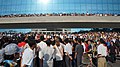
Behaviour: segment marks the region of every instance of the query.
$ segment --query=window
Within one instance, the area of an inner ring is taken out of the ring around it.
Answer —
[[[120,0],[49,0],[51,1],[46,4],[44,4],[38,0],[9,0],[3,1],[5,0],[0,0],[0,14],[4,14],[8,13],[6,14],[10,13],[8,14],[15,13],[39,13],[46,12],[50,13],[53,12],[55,13],[66,12],[70,13],[79,12],[77,13],[81,12],[79,13],[83,12],[87,12],[87,11],[95,13],[93,12],[99,12],[103,13],[108,12],[112,12],[114,11],[120,13]]]

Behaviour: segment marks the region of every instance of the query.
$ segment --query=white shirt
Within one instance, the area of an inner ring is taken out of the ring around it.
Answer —
[[[22,67],[25,65],[28,65],[28,67],[33,67],[33,60],[35,56],[34,51],[30,48],[28,48],[24,50],[22,58]]]
[[[61,45],[57,47],[55,44],[56,47],[55,52],[55,57],[57,61],[63,60],[63,51],[64,47],[62,43],[59,44]]]
[[[72,54],[72,45],[69,43],[68,42],[65,46],[65,52],[69,52],[67,53]]]
[[[84,54],[85,52],[86,47],[84,43],[82,43],[84,50]]]
[[[45,48],[46,46],[47,48],[47,44],[45,42],[42,41],[36,45],[39,46],[41,50]]]
[[[42,41],[36,45],[39,47],[40,47],[39,56],[40,59],[41,57],[41,52],[46,46],[47,48],[47,44],[44,42]]]
[[[24,47],[24,49],[29,48],[30,48],[29,44],[27,42]]]
[[[115,44],[116,40],[114,37],[112,40]]]
[[[45,47],[44,50],[41,51],[41,58],[40,59],[43,58],[43,64],[49,64],[49,62],[53,63],[53,60],[55,55],[54,49],[52,47]],[[44,58],[43,57],[44,57]],[[43,67],[44,67],[44,66]]]
[[[107,56],[107,47],[104,46],[104,44],[100,44],[97,48],[98,55],[99,54],[101,54],[101,56]]]

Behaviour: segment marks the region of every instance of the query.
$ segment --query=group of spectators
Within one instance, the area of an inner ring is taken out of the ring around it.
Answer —
[[[45,13],[35,14],[37,13],[31,14],[14,14],[4,15],[0,15],[0,18],[6,18],[9,17],[7,18],[16,17],[34,17],[47,16],[120,16],[120,14],[108,14],[98,13],[94,14],[96,13],[90,13],[86,12],[88,13]]]
[[[90,58],[91,56],[93,64],[97,67],[107,67],[106,62],[109,61],[113,63],[117,62],[116,61],[116,56],[119,56],[120,48],[120,33],[118,32],[87,32],[89,33],[84,33],[74,34],[70,33],[66,34],[65,33],[57,34],[48,34],[30,33],[28,34],[27,32],[26,34],[20,33],[8,34],[4,33],[0,33],[0,66],[11,67],[80,67],[84,64],[89,65],[91,60]]]

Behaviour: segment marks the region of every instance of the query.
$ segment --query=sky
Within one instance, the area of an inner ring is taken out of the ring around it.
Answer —
[[[0,0],[0,15],[11,14],[26,14],[41,13],[64,13],[62,12],[67,13],[88,13],[86,12],[93,13],[120,13],[120,0]]]

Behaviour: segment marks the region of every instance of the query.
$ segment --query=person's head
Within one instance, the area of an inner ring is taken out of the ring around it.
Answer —
[[[65,44],[69,43],[69,39],[67,38],[64,40]]]
[[[51,40],[49,38],[46,42],[47,46],[50,46],[51,44]]]
[[[80,38],[78,38],[77,43],[81,45],[82,41]]]
[[[114,42],[112,41],[110,43],[112,47],[114,44]]]
[[[100,43],[105,44],[105,42],[101,37],[100,42]]]
[[[44,35],[41,35],[40,38],[41,41],[44,41],[45,37],[44,39]]]
[[[58,46],[60,46],[60,40],[58,38],[55,40],[55,44]]]
[[[5,35],[2,39],[4,43],[9,42],[9,38],[6,36]]]
[[[91,45],[91,41],[89,40],[88,39],[88,44]]]
[[[84,41],[85,44],[88,44],[87,41]]]
[[[56,39],[54,40],[59,39],[59,42],[64,43],[60,37],[56,36],[55,38]]]
[[[86,40],[83,39],[81,39],[84,44],[84,42]]]
[[[12,44],[8,44],[4,49],[5,59],[7,60],[11,60],[19,58],[19,53],[24,51],[23,50],[23,49],[18,47],[17,44],[11,43]]]
[[[29,40],[28,39],[28,43],[31,49],[32,47],[32,49],[36,48],[36,41],[33,39]]]
[[[78,38],[75,38],[74,41],[74,43],[77,43]]]

